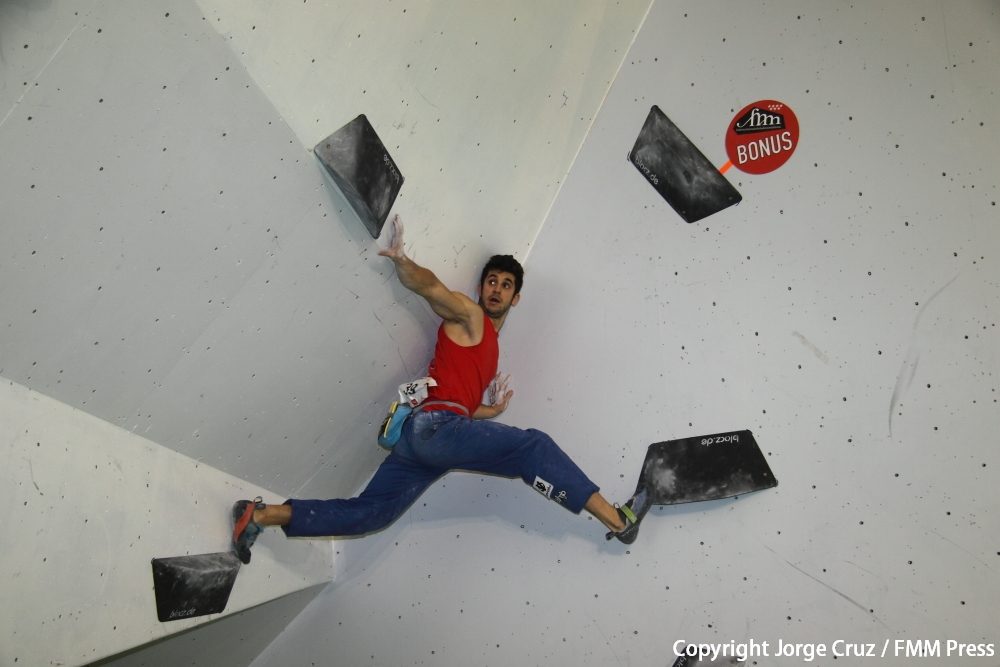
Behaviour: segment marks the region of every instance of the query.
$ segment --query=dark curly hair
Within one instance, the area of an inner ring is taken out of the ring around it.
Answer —
[[[523,279],[524,271],[522,265],[511,255],[494,255],[487,262],[482,271],[480,281],[481,287],[489,272],[494,270],[513,274],[515,278],[515,295],[519,293],[523,285]]]

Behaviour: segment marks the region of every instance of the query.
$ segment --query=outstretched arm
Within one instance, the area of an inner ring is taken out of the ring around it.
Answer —
[[[446,321],[461,324],[467,329],[474,325],[477,306],[473,301],[463,294],[449,290],[432,271],[417,264],[405,254],[403,243],[403,224],[398,214],[393,217],[389,247],[379,251],[379,255],[387,257],[394,262],[400,282],[408,289],[424,298],[436,314]]]

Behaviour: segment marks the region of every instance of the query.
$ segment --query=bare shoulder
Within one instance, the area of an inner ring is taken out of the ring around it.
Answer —
[[[470,346],[479,344],[483,338],[485,317],[483,310],[480,305],[462,293],[454,292],[456,300],[462,304],[460,317],[450,318],[444,318],[444,330],[449,339],[461,346]]]

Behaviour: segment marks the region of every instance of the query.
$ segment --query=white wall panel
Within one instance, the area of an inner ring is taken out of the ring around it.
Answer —
[[[230,525],[226,508],[233,498],[254,496],[265,491],[15,383],[6,381],[0,384],[0,442],[4,443],[6,465],[0,467],[0,498],[7,509],[2,525],[5,537],[4,560],[8,570],[2,586],[4,600],[0,620],[5,630],[0,646],[0,663],[7,665],[81,665],[210,621],[220,615],[159,622],[154,599],[151,559],[228,550]],[[294,591],[304,590],[329,581],[332,569],[331,544],[321,541],[288,541],[272,533],[263,537],[251,566],[240,568],[225,613],[241,611]]]
[[[537,6],[533,3],[244,3],[23,2],[0,2],[0,192],[5,207],[0,232],[0,375],[57,403],[56,415],[75,408],[131,433],[115,458],[144,471],[152,442],[193,465],[245,481],[273,501],[287,496],[352,494],[384,455],[373,444],[373,430],[395,385],[424,371],[436,324],[427,307],[398,285],[392,270],[309,151],[316,142],[359,113],[369,114],[408,178],[397,209],[408,219],[410,251],[460,289],[471,288],[480,262],[498,246],[525,255],[633,36],[649,1]],[[76,605],[74,594],[61,588],[27,603],[21,615],[30,625],[4,655],[37,656],[45,652],[37,620],[55,605]],[[224,541],[229,504],[247,491],[223,494],[196,475],[183,490],[207,510],[197,529]],[[129,633],[78,625],[88,637],[64,640],[92,659],[94,641],[111,652],[159,637],[170,629],[145,627]],[[105,603],[124,614],[152,605],[151,591],[128,588]],[[286,546],[275,533],[258,546],[253,570],[263,577]],[[10,560],[30,588],[42,573],[29,552],[15,551]],[[15,506],[32,496],[29,472],[17,462],[11,469]],[[108,522],[111,549],[131,535],[128,514]],[[100,442],[72,437],[73,454],[85,459]],[[158,518],[135,526],[142,535],[162,529]],[[75,478],[65,473],[66,497],[80,495]],[[78,529],[64,513],[52,511],[47,518]],[[170,550],[195,549],[192,537],[185,537]],[[124,555],[131,567],[148,567],[148,553],[137,560]],[[293,588],[264,588],[272,598]],[[215,665],[221,649],[201,656]],[[266,616],[247,616],[251,627]]]
[[[460,283],[469,279],[468,266],[500,246],[522,256],[529,248],[648,7],[648,0],[575,0],[568,2],[425,0],[409,2],[347,0],[300,3],[245,2],[230,0],[197,0],[210,24],[220,32],[304,146],[311,148],[359,113],[366,113],[407,180],[401,195],[419,243],[419,258],[437,265],[442,275]]]

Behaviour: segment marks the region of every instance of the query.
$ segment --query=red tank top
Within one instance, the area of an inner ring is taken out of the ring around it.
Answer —
[[[461,346],[447,337],[442,324],[438,331],[434,357],[429,366],[429,376],[436,380],[438,386],[429,388],[429,399],[455,402],[466,407],[470,417],[481,404],[484,392],[497,373],[499,352],[498,335],[491,320],[484,312],[483,338],[479,344],[468,347]]]

